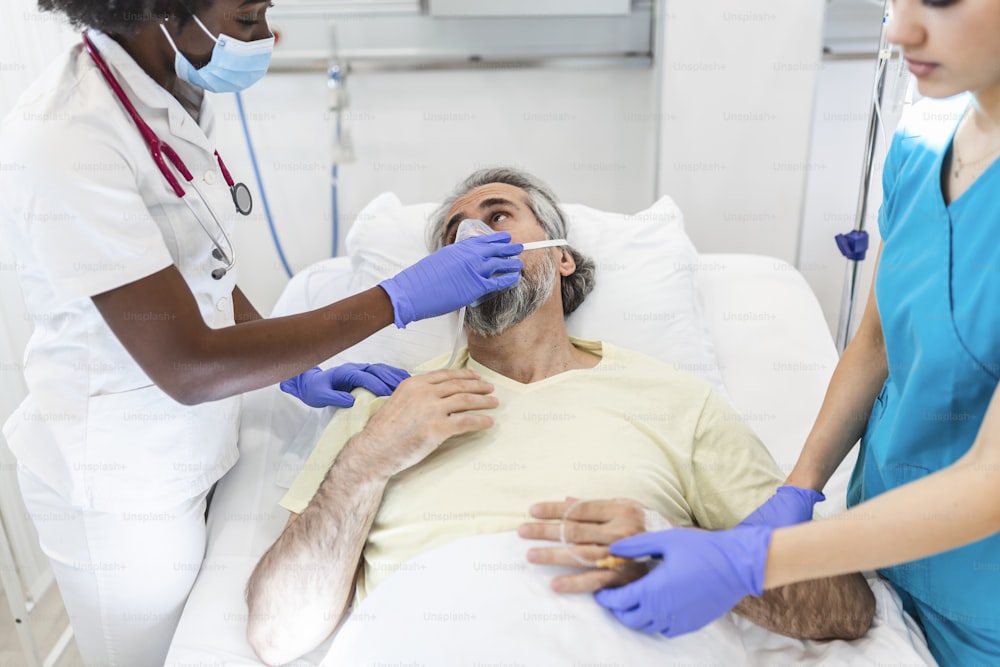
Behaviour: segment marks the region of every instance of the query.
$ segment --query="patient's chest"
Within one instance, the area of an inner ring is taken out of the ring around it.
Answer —
[[[372,588],[416,554],[466,535],[514,530],[529,517],[529,505],[541,501],[562,500],[569,495],[580,498],[632,498],[681,525],[691,525],[691,512],[682,491],[691,485],[690,453],[698,410],[676,410],[651,392],[617,390],[606,383],[566,382],[527,391],[514,387],[496,386],[500,406],[493,414],[496,424],[489,430],[451,438],[420,465],[400,474],[389,484],[366,547],[366,588]]]

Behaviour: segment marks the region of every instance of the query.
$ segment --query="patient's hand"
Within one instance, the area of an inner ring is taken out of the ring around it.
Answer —
[[[492,395],[493,387],[472,370],[439,370],[405,379],[358,435],[348,445],[363,456],[367,467],[376,475],[388,478],[416,464],[430,454],[443,442],[454,435],[490,428],[494,420],[487,415],[475,412],[497,407],[499,401]]]
[[[643,576],[649,571],[645,562],[630,561],[617,568],[600,568],[595,564],[598,560],[609,556],[608,546],[617,540],[652,529],[646,525],[651,519],[662,523],[654,529],[664,528],[669,525],[666,520],[634,500],[622,499],[581,501],[568,497],[564,502],[544,502],[533,505],[529,511],[534,518],[556,522],[535,522],[522,524],[517,532],[522,538],[561,541],[561,525],[568,509],[573,508],[565,522],[565,541],[576,546],[568,547],[531,548],[527,554],[528,562],[539,564],[586,567],[583,563],[595,563],[593,568],[578,574],[558,576],[551,581],[553,591],[564,593],[594,592],[603,588],[622,586]]]

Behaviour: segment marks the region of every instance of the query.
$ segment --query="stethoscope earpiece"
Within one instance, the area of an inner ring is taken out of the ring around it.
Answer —
[[[225,262],[227,266],[216,268],[211,271],[211,277],[216,280],[222,279],[233,266],[234,262],[230,258],[218,245],[210,252],[213,258],[218,261]]]

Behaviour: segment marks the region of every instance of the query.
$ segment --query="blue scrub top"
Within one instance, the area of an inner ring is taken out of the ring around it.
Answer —
[[[878,222],[884,243],[876,283],[876,298],[883,328],[889,375],[874,407],[862,441],[860,457],[849,487],[848,502],[851,506],[948,466],[970,450],[1000,377],[1000,161],[992,163],[958,199],[946,206],[942,192],[942,167],[959,121],[968,104],[968,96],[912,106],[906,125],[896,131],[883,175],[884,193]],[[896,586],[943,620],[991,637],[1000,631],[1000,536],[994,536],[961,548],[880,571]],[[963,521],[962,508],[941,508],[955,522]],[[938,655],[958,655],[947,651],[934,651]]]

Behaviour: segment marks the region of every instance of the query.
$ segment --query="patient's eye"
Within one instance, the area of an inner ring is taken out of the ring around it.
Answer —
[[[493,223],[501,222],[505,219],[511,217],[510,215],[505,212],[496,212],[491,216],[490,221]]]

